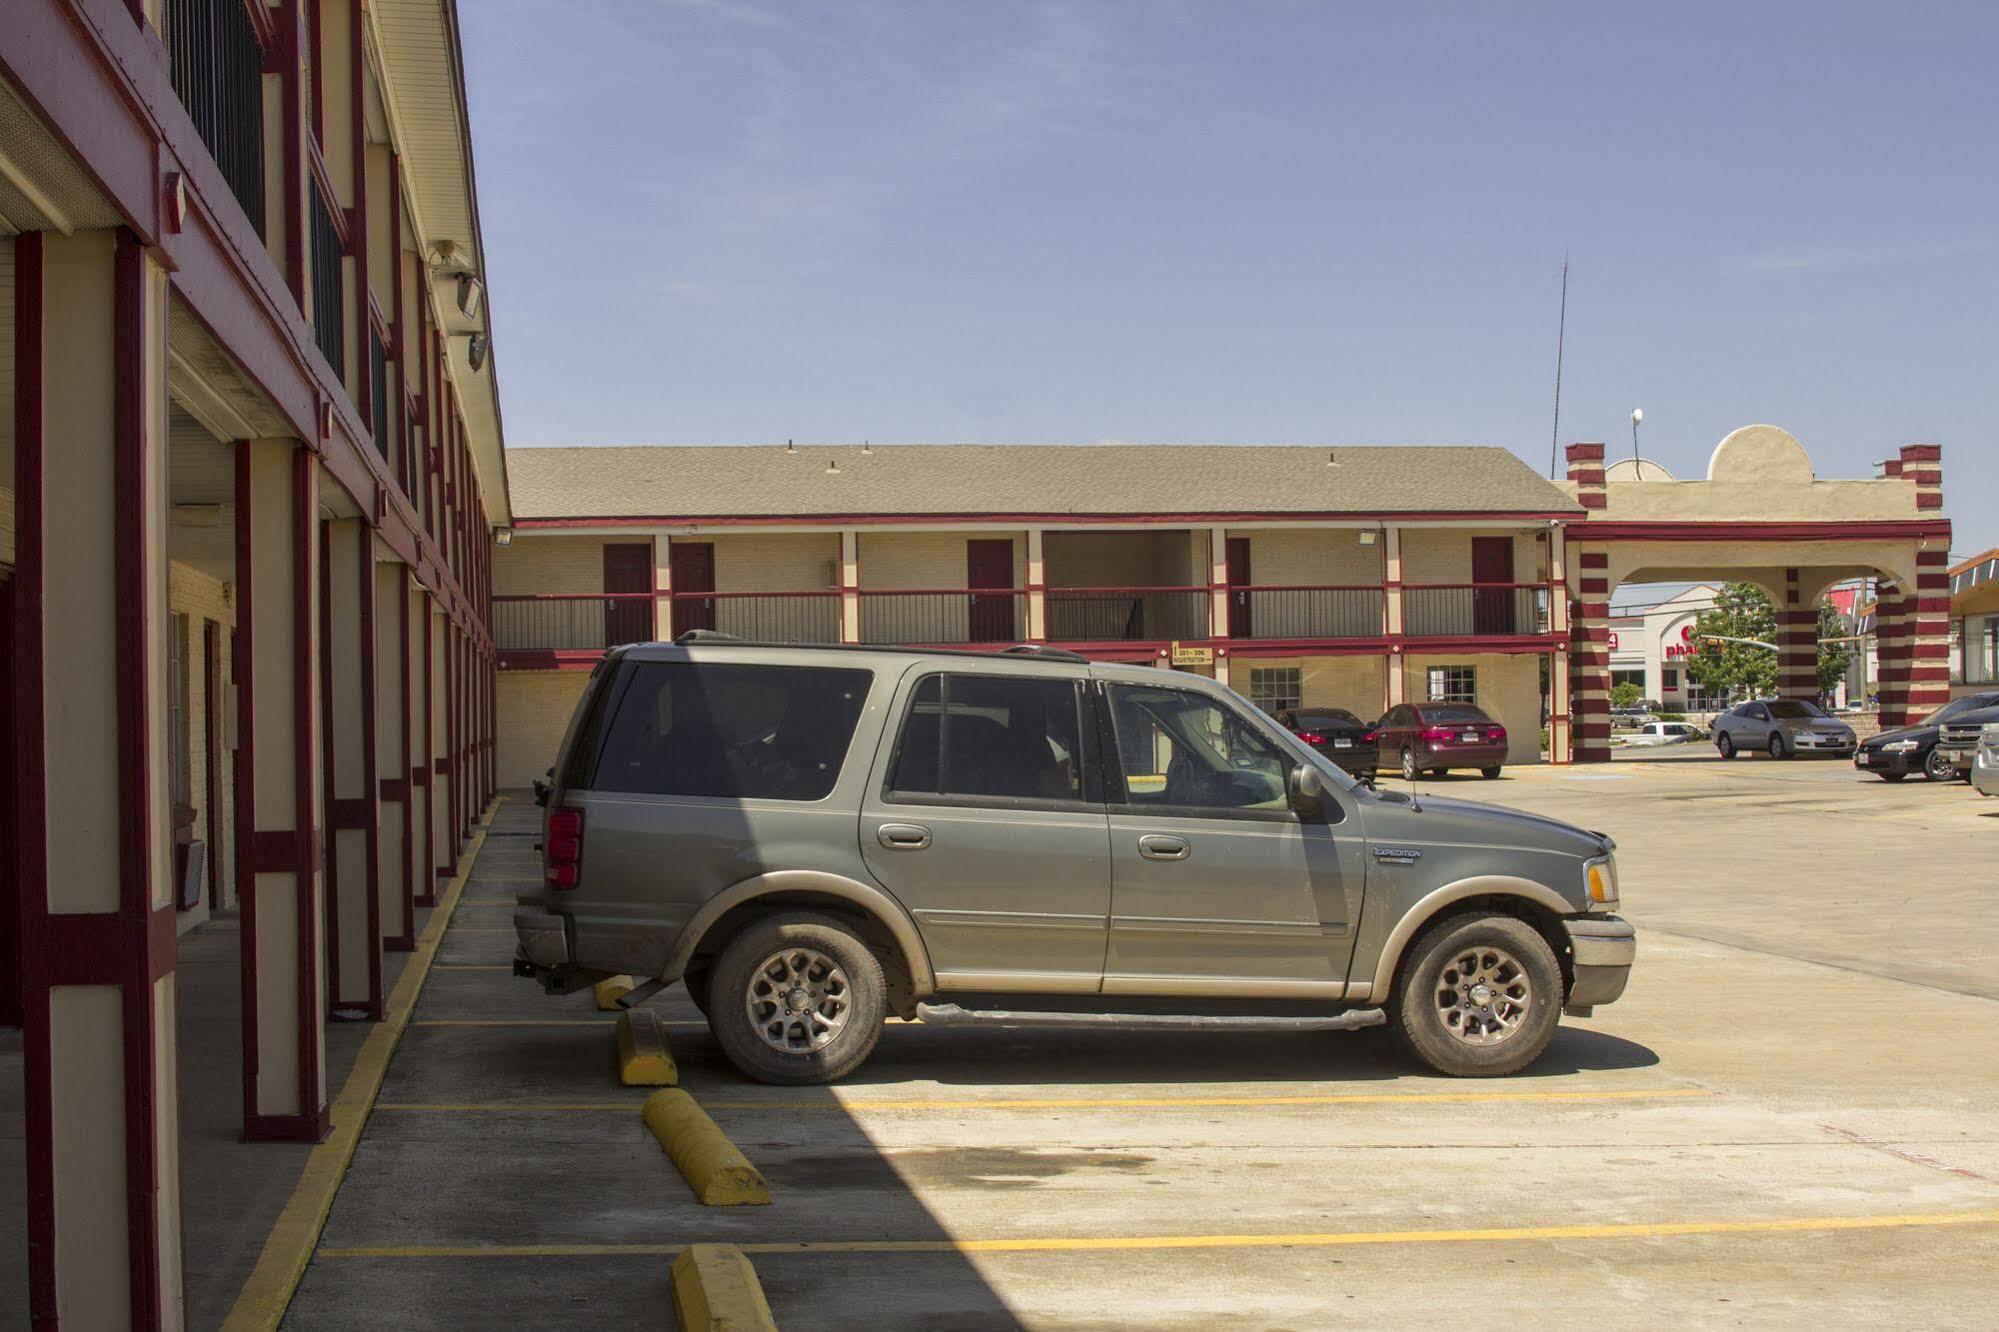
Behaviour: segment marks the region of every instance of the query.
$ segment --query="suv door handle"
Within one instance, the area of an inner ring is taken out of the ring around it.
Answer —
[[[1183,838],[1171,835],[1148,834],[1140,837],[1138,841],[1139,854],[1144,858],[1153,860],[1178,861],[1188,859],[1191,849],[1189,843]]]
[[[887,849],[905,851],[927,849],[931,844],[931,834],[928,828],[919,825],[903,823],[885,823],[878,827],[878,839],[881,845]]]

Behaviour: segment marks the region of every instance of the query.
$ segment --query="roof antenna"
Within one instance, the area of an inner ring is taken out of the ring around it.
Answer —
[[[870,441],[865,440],[861,452],[862,456],[873,456],[873,452]]]
[[[1336,468],[1342,465],[1337,458],[1337,453],[1336,449],[1329,449],[1326,466],[1330,468]]]
[[[825,470],[828,475],[841,473],[837,458],[830,459]]]
[[[1551,435],[1550,480],[1556,476],[1559,447],[1559,413],[1563,355],[1565,341],[1566,299],[1569,270],[1569,255],[1565,252],[1562,281],[1558,336],[1557,363],[1555,381],[1553,430]]]
[[[785,452],[789,455],[796,455],[797,451],[793,440],[787,439]]]

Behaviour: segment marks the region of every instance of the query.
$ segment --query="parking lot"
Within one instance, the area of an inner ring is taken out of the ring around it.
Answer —
[[[510,974],[512,893],[538,877],[532,805],[516,796],[499,807],[286,1320],[287,1327],[653,1325],[671,1317],[670,1261],[683,1244],[725,1240],[747,1249],[780,1326],[1247,1326],[1513,1324],[1526,1317],[1619,1325],[1791,1326],[1832,1316],[1892,1326],[1987,1327],[1999,1244],[1999,1067],[1988,1049],[1999,1007],[1998,802],[1916,781],[1889,786],[1834,762],[1715,761],[1694,752],[1669,759],[1430,781],[1423,790],[1512,804],[1611,832],[1620,841],[1625,912],[1640,928],[1640,962],[1624,1000],[1565,1027],[1529,1074],[1489,1083],[1421,1074],[1379,1030],[1347,1035],[964,1031],[892,1023],[869,1065],[837,1089],[748,1084],[725,1063],[683,992],[658,1001],[685,1087],[770,1181],[770,1207],[700,1207],[639,1120],[645,1091],[617,1084],[611,1026],[586,995],[554,1000]]]

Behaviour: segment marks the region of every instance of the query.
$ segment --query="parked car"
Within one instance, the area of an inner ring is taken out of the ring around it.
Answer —
[[[1944,721],[1939,728],[1936,750],[1960,777],[1971,778],[1983,730],[1990,723],[1999,722],[1999,704],[1961,712]]]
[[[1706,732],[1696,725],[1684,722],[1671,722],[1654,721],[1644,724],[1637,733],[1626,738],[1625,743],[1630,746],[1649,747],[1686,743],[1706,738]]]
[[[1931,781],[1952,780],[1960,775],[1949,754],[1939,749],[1938,743],[1944,723],[1967,713],[1999,706],[1999,691],[1954,699],[1916,725],[1884,731],[1861,744],[1854,757],[1855,765],[1888,781],[1898,781],[1913,772],[1921,772]]]
[[[1376,734],[1373,728],[1350,712],[1336,708],[1301,708],[1279,710],[1275,719],[1305,743],[1350,773],[1371,774],[1377,766]]]
[[[1991,722],[1982,727],[1980,747],[1977,752],[1971,776],[1973,787],[1983,796],[1999,796],[1999,722]]]
[[[1829,715],[1815,703],[1790,698],[1747,702],[1714,719],[1713,738],[1721,757],[1729,760],[1741,751],[1765,750],[1774,758],[1789,758],[1807,752],[1847,756],[1856,750],[1856,734],[1851,726]]]
[[[1100,663],[1044,648],[991,654],[702,642],[611,648],[582,692],[543,798],[543,886],[516,907],[517,972],[563,994],[617,972],[652,978],[624,998],[627,1006],[683,979],[726,1055],[749,1076],[771,1083],[825,1083],[849,1074],[870,1055],[888,1014],[930,1022],[1369,1026],[1385,1022],[1424,1064],[1460,1076],[1517,1072],[1542,1054],[1563,1011],[1583,1013],[1622,994],[1635,954],[1635,931],[1614,913],[1620,898],[1612,839],[1555,820],[1462,801],[1370,790],[1226,687],[1188,674]]]
[[[1412,781],[1421,773],[1446,773],[1452,768],[1477,768],[1486,779],[1497,778],[1508,755],[1507,730],[1475,705],[1451,703],[1398,704],[1375,725],[1378,761],[1396,764],[1404,778]]]

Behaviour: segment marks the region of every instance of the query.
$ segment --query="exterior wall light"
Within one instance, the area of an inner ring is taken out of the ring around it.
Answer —
[[[513,539],[513,529],[502,527],[494,529],[494,540],[496,545],[502,547],[510,547]]]

